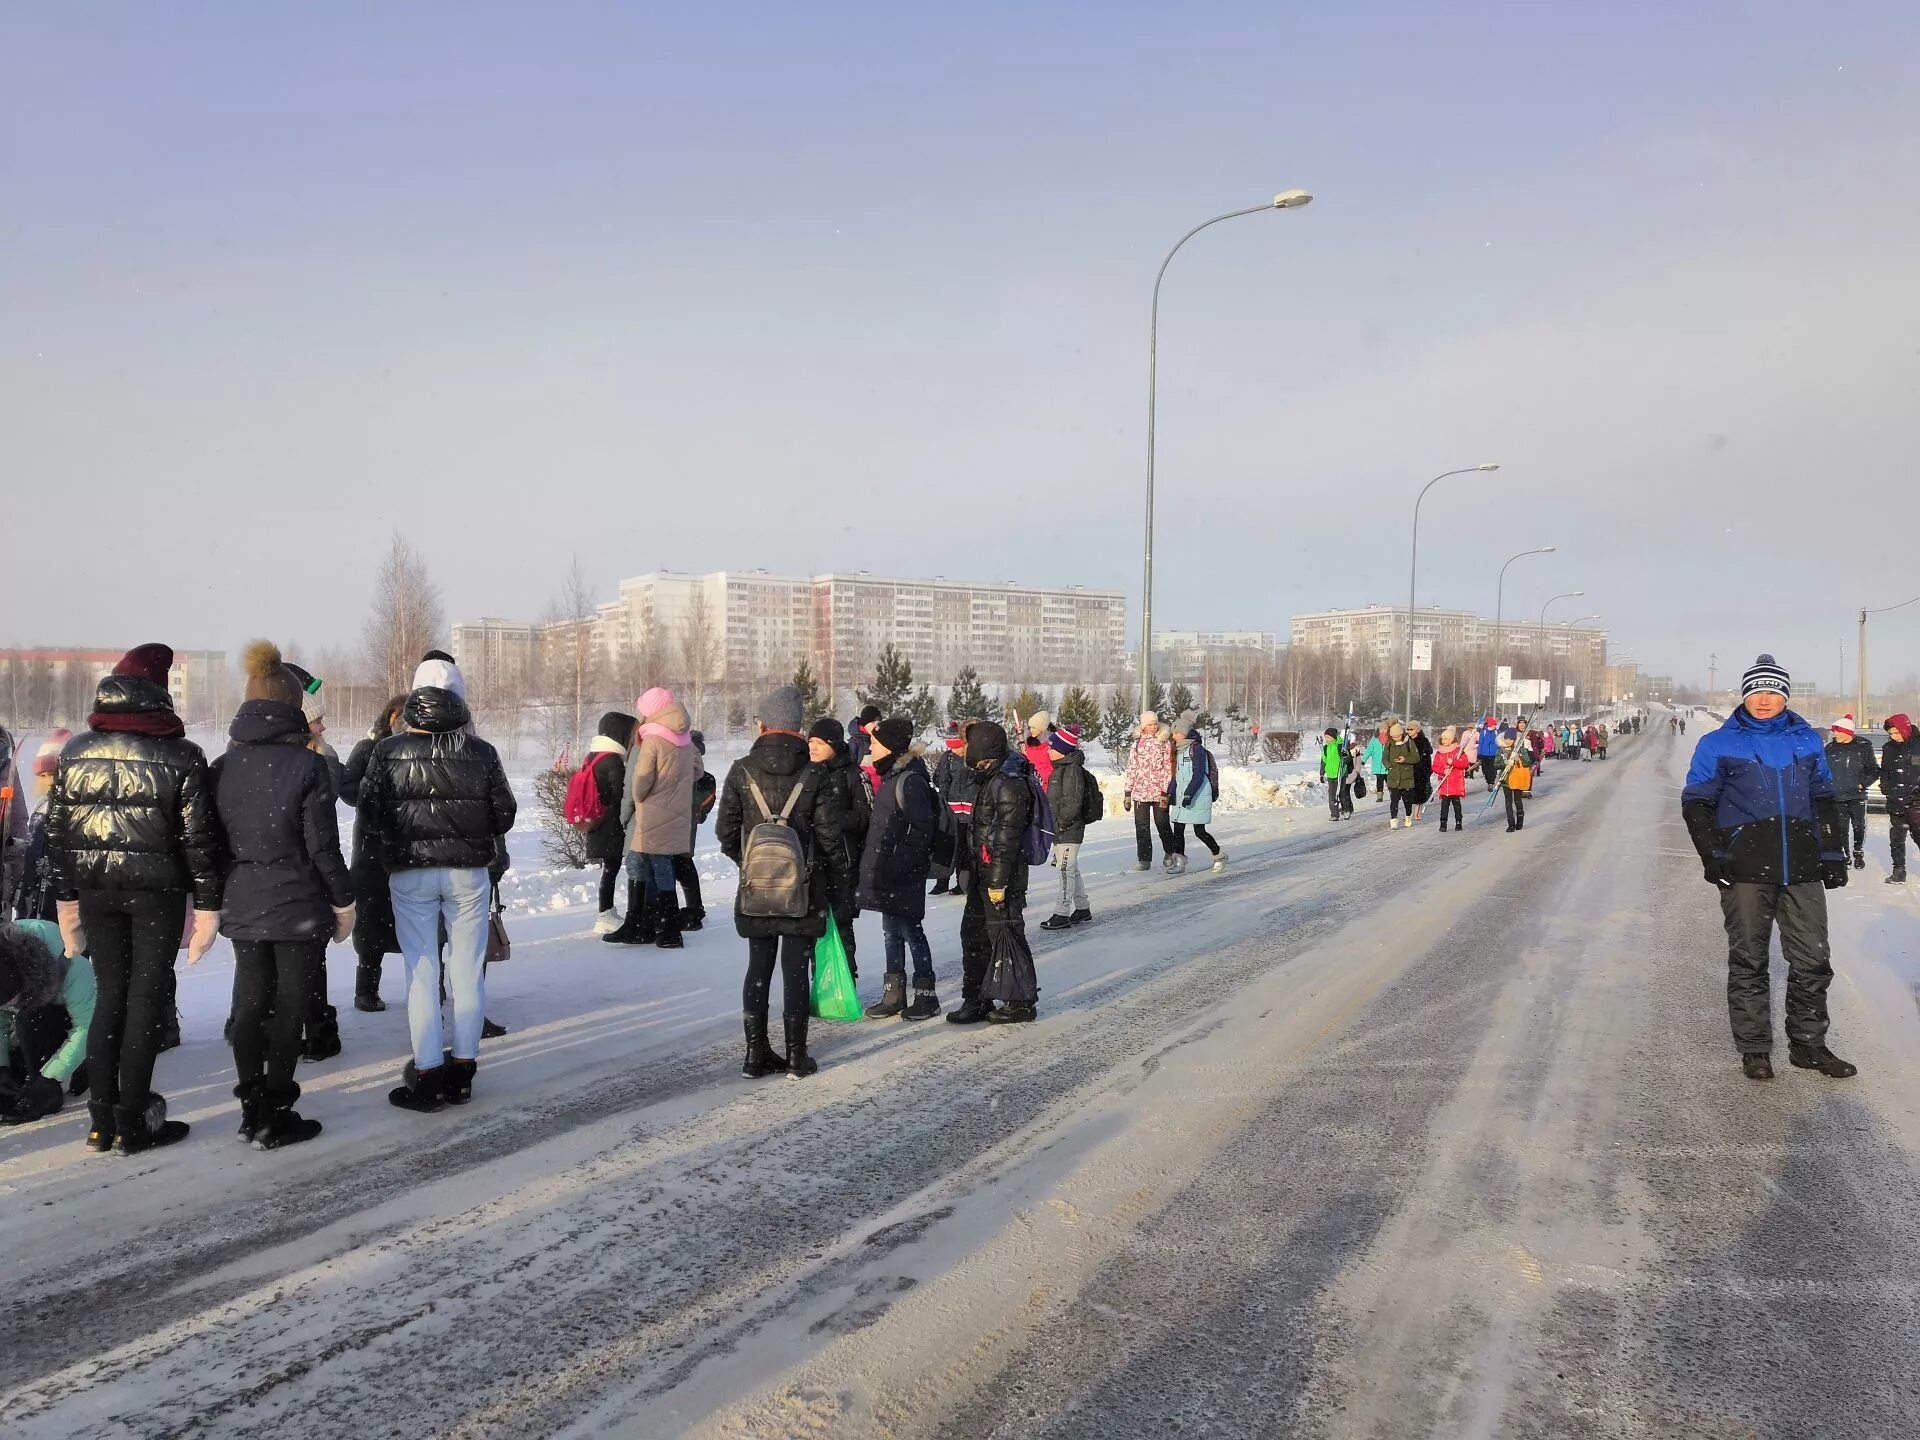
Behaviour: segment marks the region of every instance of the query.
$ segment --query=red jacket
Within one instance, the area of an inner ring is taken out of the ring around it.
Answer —
[[[1036,773],[1043,791],[1047,787],[1053,767],[1055,754],[1049,742],[1044,738],[1038,741],[1028,738],[1023,747],[1023,754]]]
[[[1433,774],[1439,779],[1438,793],[1443,797],[1461,798],[1465,796],[1467,775],[1474,768],[1474,759],[1462,748],[1458,747],[1451,751],[1443,750],[1436,751],[1432,763]]]

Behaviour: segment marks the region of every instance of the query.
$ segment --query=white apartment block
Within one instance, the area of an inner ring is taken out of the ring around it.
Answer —
[[[1405,607],[1378,606],[1301,614],[1292,619],[1290,643],[1304,650],[1338,651],[1348,659],[1368,659],[1382,665],[1402,663],[1408,651],[1408,612]],[[1543,657],[1598,668],[1606,664],[1607,631],[1550,622],[1543,627],[1533,618],[1504,616],[1498,628],[1500,655],[1521,660]],[[1430,607],[1413,612],[1412,638],[1432,642],[1436,656],[1468,650],[1489,650],[1493,646],[1496,623],[1474,613]]]

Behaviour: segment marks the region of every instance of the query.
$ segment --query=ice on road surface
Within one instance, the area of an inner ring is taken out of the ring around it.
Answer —
[[[346,1053],[299,1072],[317,1141],[270,1155],[241,1147],[221,1024],[232,974],[225,950],[180,977],[188,1044],[162,1058],[155,1086],[196,1129],[185,1145],[124,1160],[85,1153],[83,1108],[0,1135],[0,1431],[10,1437],[313,1436],[1795,1436],[1920,1434],[1913,1337],[1920,1332],[1920,1072],[1915,1000],[1920,898],[1884,885],[1884,820],[1871,867],[1834,895],[1833,1048],[1862,1066],[1847,1083],[1780,1066],[1769,1086],[1745,1081],[1727,1033],[1720,917],[1679,822],[1677,792],[1690,744],[1657,724],[1600,763],[1550,762],[1520,836],[1494,810],[1461,834],[1389,830],[1370,797],[1338,826],[1313,805],[1245,809],[1220,820],[1227,870],[1135,874],[1128,817],[1096,825],[1086,852],[1095,924],[1043,935],[1054,872],[1035,872],[1028,915],[1042,986],[1040,1023],[1001,1029],[890,1021],[814,1028],[820,1075],[803,1083],[739,1078],[743,953],[717,866],[707,927],[679,954],[601,945],[559,887],[515,921],[515,957],[490,980],[489,1009],[512,1033],[484,1046],[472,1106],[419,1117],[385,1103],[407,1048],[397,964],[389,961],[386,1014],[351,1012],[351,951],[331,952]],[[928,903],[943,1001],[958,1003],[958,901]],[[879,993],[880,927],[859,922],[862,993]]]

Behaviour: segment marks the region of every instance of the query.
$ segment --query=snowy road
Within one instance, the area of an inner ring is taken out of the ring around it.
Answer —
[[[1786,1068],[1770,1087],[1744,1081],[1726,1036],[1718,915],[1676,816],[1683,747],[1660,728],[1599,765],[1551,765],[1523,836],[1507,837],[1495,813],[1460,837],[1288,811],[1223,823],[1235,864],[1222,875],[1132,876],[1117,824],[1094,845],[1096,926],[1041,947],[1042,1023],[1008,1032],[891,1022],[819,1029],[820,1077],[803,1084],[737,1078],[739,943],[724,927],[693,937],[684,957],[617,951],[580,937],[579,914],[528,925],[495,995],[513,1035],[485,1049],[474,1106],[428,1118],[394,1112],[383,1100],[404,1044],[401,1014],[350,1016],[343,1059],[301,1071],[322,1139],[271,1157],[236,1146],[217,1027],[163,1060],[158,1083],[198,1128],[184,1147],[127,1161],[85,1156],[74,1112],[0,1140],[0,1424],[8,1436],[1165,1436],[1909,1436],[1920,1433],[1913,1339],[1920,1316],[1920,1043],[1911,978],[1920,899],[1862,883],[1836,897],[1835,1047],[1864,1071],[1845,1085]],[[929,926],[951,1003],[958,905],[935,900]],[[226,978],[193,972],[201,1012]],[[872,990],[878,931],[862,934]]]

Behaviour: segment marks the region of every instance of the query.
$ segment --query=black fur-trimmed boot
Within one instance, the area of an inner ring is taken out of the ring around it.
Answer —
[[[409,1060],[403,1069],[403,1084],[389,1093],[390,1104],[419,1113],[435,1113],[443,1108],[444,1066],[435,1066],[423,1072],[419,1070],[413,1061]]]
[[[282,1087],[263,1086],[261,1093],[261,1115],[252,1141],[256,1150],[269,1151],[310,1140],[318,1136],[322,1130],[321,1122],[300,1116],[292,1107],[302,1093],[296,1083]]]
[[[262,1117],[265,1112],[264,1100],[265,1080],[256,1079],[251,1081],[242,1081],[234,1086],[233,1093],[240,1102],[240,1121],[237,1134],[242,1143],[250,1144],[254,1141]]]
[[[149,1092],[143,1105],[133,1106],[115,1104],[114,1111],[116,1131],[113,1141],[113,1152],[117,1155],[133,1155],[152,1149],[174,1144],[186,1138],[190,1128],[186,1122],[168,1119],[165,1097]]]
[[[457,1060],[449,1055],[445,1063],[445,1077],[443,1081],[443,1093],[447,1104],[464,1105],[471,1102],[473,1082],[477,1071],[477,1060]]]

